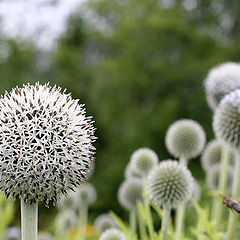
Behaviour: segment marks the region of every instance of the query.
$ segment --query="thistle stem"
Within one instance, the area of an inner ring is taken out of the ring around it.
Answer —
[[[167,240],[168,230],[168,228],[170,216],[171,209],[168,207],[164,206],[163,209],[162,225],[161,226],[161,240]]]
[[[23,199],[21,199],[21,239],[24,240],[37,240],[38,230],[38,203],[35,203],[35,205],[31,205],[26,203],[25,204]]]
[[[234,199],[238,199],[240,194],[240,160],[239,151],[235,160],[235,167],[233,185],[232,192],[232,196]],[[238,221],[238,215],[231,212],[230,213],[228,221],[227,231],[226,240],[233,240],[236,233],[236,229]]]
[[[139,225],[140,239],[145,240],[147,239],[147,235],[145,225],[143,221],[143,219],[141,215],[140,215],[138,211],[138,219]]]
[[[80,216],[79,227],[80,231],[77,233],[79,233],[77,237],[77,239],[84,240],[85,240],[86,234],[86,227],[88,219],[88,206],[87,204],[83,204],[83,205],[80,210]],[[80,237],[79,235],[80,233]]]
[[[185,210],[185,202],[183,202],[179,204],[177,208],[176,215],[176,229],[175,240],[179,240],[181,237],[184,227]],[[185,158],[181,157],[180,160],[180,164],[183,164],[181,165],[187,166],[187,160]]]
[[[134,209],[133,208],[130,212],[130,224],[131,232],[131,236],[134,237],[136,233],[136,210]]]
[[[228,177],[228,168],[230,157],[230,150],[228,146],[223,146],[221,150],[221,156],[220,171],[219,176],[218,189],[219,193],[223,194],[224,195],[226,194],[226,190]],[[223,208],[222,199],[218,197],[220,196],[215,196],[216,201],[215,199],[214,215],[213,219],[214,219],[216,223],[215,227],[218,231],[221,226],[223,218],[222,219],[223,212]]]

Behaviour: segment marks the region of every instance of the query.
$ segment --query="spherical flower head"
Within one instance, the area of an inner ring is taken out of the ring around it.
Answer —
[[[74,211],[70,209],[66,209],[60,212],[59,212],[55,219],[56,232],[60,231],[64,231],[72,227],[76,226],[78,219],[76,215],[75,211]]]
[[[222,140],[228,144],[232,147],[239,150],[240,146],[240,94],[240,90],[235,90],[223,98],[214,114],[213,127],[216,137]]]
[[[220,164],[216,164],[210,168],[207,172],[206,179],[207,187],[212,190],[216,190],[218,189],[219,177],[220,168]],[[227,192],[230,193],[232,188],[234,172],[234,167],[231,165],[229,165],[228,168],[228,175],[226,189]]]
[[[94,226],[96,230],[100,233],[104,232],[106,230],[111,228],[115,228],[117,227],[117,223],[115,221],[110,215],[105,213],[106,214],[102,214],[97,217],[94,222]]]
[[[178,163],[177,161],[167,160],[160,163],[157,168],[154,168],[149,174],[147,178],[146,185],[146,189],[147,195],[150,201],[151,201],[158,206],[161,207],[175,208],[178,203],[183,201],[187,201],[191,197],[193,189],[193,178],[190,171],[183,165]]]
[[[88,206],[92,204],[96,201],[97,195],[96,190],[92,184],[88,183],[84,183],[79,187],[78,188],[76,192],[78,198],[78,202],[80,206]]]
[[[148,175],[147,174],[156,166],[157,166],[159,160],[157,154],[152,150],[148,148],[140,148],[133,153],[130,160],[131,167],[135,173],[136,172],[139,175],[143,177]]]
[[[102,233],[99,239],[100,240],[127,240],[125,234],[121,231],[119,229],[111,228],[112,229],[108,229]]]
[[[130,163],[131,162],[129,162],[126,167],[125,169],[124,176],[125,174],[125,178],[133,178],[131,177],[141,178],[142,176],[136,172],[135,172]]]
[[[201,157],[201,163],[202,167],[206,172],[210,168],[216,164],[218,164],[221,162],[222,150],[224,143],[221,141],[217,139],[210,141],[206,147]],[[234,165],[234,163],[236,155],[234,151],[232,149],[230,152],[230,164],[233,165]]]
[[[215,111],[222,98],[226,95],[233,91],[237,89],[240,89],[240,64],[232,62],[228,62],[223,64],[222,64],[210,70],[205,81],[205,91],[207,96],[207,100],[210,107],[213,111]]]
[[[79,204],[78,201],[78,196],[76,192],[69,192],[68,195],[61,198],[60,201],[57,202],[57,206],[59,210],[70,209],[75,210],[77,209]]]
[[[206,139],[204,130],[202,128],[196,121],[183,119],[184,120],[179,120],[172,124],[169,128],[167,132],[165,142],[166,142],[166,146],[168,150],[171,154],[177,158],[178,158],[182,157],[186,159],[190,159],[195,157],[199,155],[202,151],[204,147],[205,143],[205,139]]]
[[[94,160],[94,148],[92,144],[95,140],[94,133],[94,128],[90,117],[85,117],[85,110],[82,105],[78,105],[78,100],[73,100],[71,96],[55,86],[51,87],[47,84],[41,85],[38,82],[34,85],[25,85],[21,88],[16,87],[9,93],[6,92],[0,99],[0,188],[8,198],[9,194],[13,199],[22,198],[26,203],[33,204],[37,201],[44,201],[47,206],[50,200],[54,203],[64,194],[78,186],[85,179],[89,169],[90,162]]]
[[[130,210],[137,207],[137,201],[140,201],[142,198],[142,193],[143,189],[142,180],[137,178],[128,178],[122,183],[118,191],[118,199],[121,206],[127,210]]]

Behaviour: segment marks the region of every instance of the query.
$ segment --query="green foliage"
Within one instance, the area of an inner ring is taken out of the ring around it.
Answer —
[[[10,223],[11,223],[14,217],[14,205],[12,201],[6,201],[2,193],[0,193],[0,240],[4,240],[5,238],[5,231],[9,224]]]

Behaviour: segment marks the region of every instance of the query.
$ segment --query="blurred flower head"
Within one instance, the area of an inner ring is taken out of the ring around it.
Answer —
[[[229,144],[231,147],[239,149],[240,147],[240,133],[239,135],[240,127],[240,90],[235,90],[223,98],[214,114],[213,127],[215,133],[217,137],[218,138]]]
[[[205,143],[205,133],[201,126],[195,121],[191,120],[183,119],[184,120],[179,120],[172,124],[169,128],[166,134],[166,138],[165,140],[168,151],[174,156],[178,158],[183,157],[187,159],[193,158],[199,155],[202,151],[204,147]]]
[[[218,164],[221,162],[222,148],[224,145],[222,141],[216,139],[211,141],[207,144],[207,145],[201,157],[201,162],[202,168],[206,171],[210,168],[216,164]],[[235,152],[232,150],[231,149],[230,156],[230,164],[233,165],[234,165],[235,157]]]
[[[190,171],[184,166],[176,161],[168,160],[160,163],[158,167],[153,169],[149,174],[147,178],[146,186],[146,190],[148,198],[155,204],[160,207],[165,207],[174,208],[180,202],[188,200],[191,196],[193,191],[194,184],[193,183],[193,178]]]
[[[204,84],[205,86],[205,91],[207,96],[207,100],[209,105],[212,110],[215,110],[223,97],[228,94],[232,91],[238,89],[240,89],[240,64],[232,62],[227,62],[211,69],[208,74]]]
[[[58,87],[51,87],[47,84],[41,85],[38,82],[34,85],[27,84],[20,88],[16,87],[9,93],[6,92],[0,99],[0,188],[4,193],[7,198],[10,194],[13,199],[19,198],[23,198],[25,202],[34,203],[37,201],[44,201],[47,206],[50,200],[54,203],[61,198],[61,194],[66,194],[68,190],[72,190],[78,186],[85,179],[88,172],[91,161],[93,161],[95,148],[92,145],[95,140],[93,123],[90,117],[85,117],[85,110],[83,106],[78,104],[78,100],[73,100],[70,94],[67,94]]]
[[[78,199],[78,203],[80,207],[82,206],[89,205],[93,204],[96,200],[97,196],[96,190],[92,184],[88,183],[84,183],[80,185],[76,191],[77,199]]]
[[[187,207],[192,207],[192,204],[191,199],[193,199],[198,202],[199,202],[201,195],[201,189],[199,184],[195,178],[193,178],[193,189],[191,197],[187,203]]]
[[[156,153],[152,150],[148,148],[140,148],[133,153],[130,160],[132,171],[143,177],[148,175],[147,174],[158,164],[158,157]]]
[[[20,240],[21,238],[21,233],[20,228],[16,227],[8,227],[5,232],[5,240]]]
[[[142,176],[136,172],[135,172],[130,163],[131,162],[129,162],[126,167],[125,169],[124,176],[125,174],[125,178],[133,178],[131,177],[141,178]]]
[[[110,228],[116,228],[117,226],[117,224],[113,218],[108,214],[105,213],[100,215],[95,219],[94,224],[94,226],[96,230],[100,233],[101,233]]]
[[[142,180],[137,178],[128,178],[121,184],[119,189],[118,192],[118,199],[121,206],[127,210],[132,210],[130,209],[136,208],[137,204],[137,200],[138,201],[142,199],[142,195],[143,187]]]
[[[71,209],[66,209],[58,213],[55,219],[55,224],[57,233],[58,232],[63,232],[72,227],[76,226],[78,219],[75,212]]]
[[[100,240],[127,240],[127,239],[124,233],[118,229],[112,228],[110,229],[108,229],[102,233],[99,239]]]

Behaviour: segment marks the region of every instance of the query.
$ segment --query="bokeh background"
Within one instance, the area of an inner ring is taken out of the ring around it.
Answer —
[[[97,188],[98,199],[91,209],[89,218],[94,219],[97,215],[110,209],[124,217],[116,197],[118,188],[124,177],[124,169],[132,152],[141,147],[149,147],[156,151],[162,161],[171,157],[166,150],[164,142],[166,130],[171,123],[181,118],[190,118],[198,121],[206,131],[208,141],[214,137],[212,129],[212,113],[206,104],[203,81],[211,67],[226,61],[240,61],[240,41],[239,18],[240,1],[236,0],[82,0],[0,0],[0,92],[9,91],[16,85],[20,86],[24,83],[47,82],[58,85],[72,93],[74,98],[79,98],[81,102],[86,104],[87,114],[94,117],[98,140],[95,145],[97,149],[95,172],[89,181]],[[55,209],[40,206],[40,230],[53,218]],[[190,168],[196,178],[203,181],[204,175],[197,158],[190,162]]]

